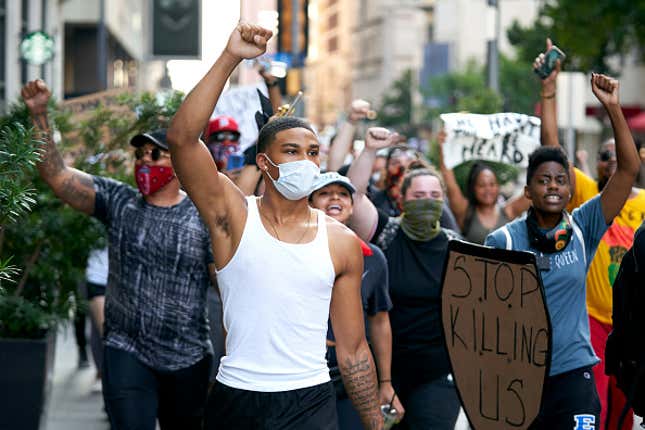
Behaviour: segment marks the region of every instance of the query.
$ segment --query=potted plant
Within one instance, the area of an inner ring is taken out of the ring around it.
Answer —
[[[59,323],[69,321],[78,307],[83,305],[77,294],[79,284],[84,282],[86,260],[90,250],[103,245],[104,229],[99,222],[64,205],[38,176],[36,165],[42,150],[32,131],[29,116],[23,104],[17,104],[11,108],[8,115],[0,119],[0,387],[0,412],[3,428],[38,429],[46,408],[53,366],[56,327]],[[57,143],[67,162],[87,172],[129,181],[133,175],[128,141],[134,134],[166,125],[180,104],[183,95],[175,92],[161,99],[148,93],[138,95],[126,94],[119,96],[110,107],[100,103],[95,107],[72,116],[70,112],[52,102],[50,106],[50,120],[63,139]]]

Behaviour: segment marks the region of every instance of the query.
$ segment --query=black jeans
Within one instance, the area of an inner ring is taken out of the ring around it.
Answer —
[[[306,388],[279,392],[257,392],[232,388],[216,382],[209,396],[208,405],[204,429],[209,430],[221,429],[254,430],[337,430],[337,421],[335,391],[330,382]]]
[[[542,430],[571,429],[578,430],[601,429],[600,416],[601,407],[591,367],[584,367],[547,378],[544,385],[540,411],[537,417],[528,429],[535,430]]]
[[[461,404],[451,375],[444,375],[434,380],[423,383],[403,383],[394,379],[395,388],[405,411],[404,420],[394,428],[405,430],[453,430],[457,421]]]
[[[202,426],[205,405],[207,397],[209,374],[213,356],[208,355],[197,363],[187,368],[174,371],[161,371],[150,368],[137,359],[133,354],[114,348],[106,346],[104,350],[103,381],[103,395],[112,430],[154,430],[157,417],[162,430],[200,430]]]

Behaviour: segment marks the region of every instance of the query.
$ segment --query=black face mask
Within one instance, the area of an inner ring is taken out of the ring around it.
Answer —
[[[528,210],[526,221],[530,244],[532,247],[543,253],[553,253],[558,252],[566,248],[572,237],[573,231],[570,216],[567,211],[563,211],[561,220],[555,227],[549,230],[545,231],[539,228],[533,207]]]

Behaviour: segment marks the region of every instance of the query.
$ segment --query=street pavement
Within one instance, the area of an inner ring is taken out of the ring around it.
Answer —
[[[52,389],[47,412],[46,426],[43,430],[111,430],[104,410],[101,392],[92,392],[96,371],[90,357],[90,368],[78,369],[78,354],[72,326],[60,328],[57,338],[56,353]],[[468,430],[467,421],[462,411],[456,426],[454,430]],[[641,419],[635,419],[634,430],[639,430]]]
[[[46,430],[110,430],[110,426],[107,420],[107,416],[103,410],[102,393],[91,391],[95,380],[96,370],[91,359],[89,368],[78,369],[78,353],[75,341],[73,326],[61,327],[57,339],[52,391],[47,410]],[[91,356],[88,344],[88,354]]]

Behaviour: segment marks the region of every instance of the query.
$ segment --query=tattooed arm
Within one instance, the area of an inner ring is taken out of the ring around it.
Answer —
[[[73,168],[66,166],[61,155],[58,151],[53,140],[47,112],[47,104],[51,94],[45,83],[41,80],[36,80],[27,83],[22,89],[21,95],[30,112],[34,127],[40,138],[44,142],[43,146],[44,152],[42,159],[37,166],[41,176],[59,198],[74,208],[88,214],[92,214],[94,210],[95,198],[95,191],[92,177],[88,174]]]
[[[345,388],[366,429],[382,429],[383,420],[378,399],[378,386],[374,361],[366,340],[360,289],[363,266],[363,258],[359,243],[354,233],[339,223],[328,223],[330,249],[337,276],[333,289],[330,310],[330,317],[336,340],[336,351],[339,365]]]

